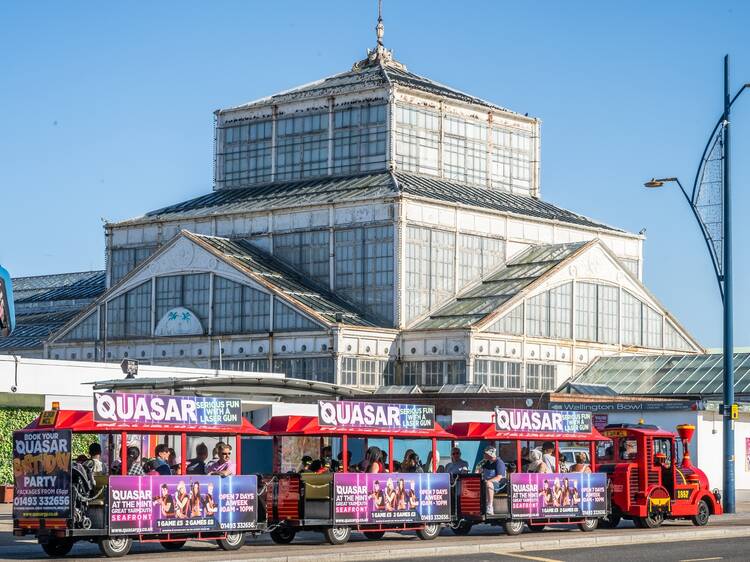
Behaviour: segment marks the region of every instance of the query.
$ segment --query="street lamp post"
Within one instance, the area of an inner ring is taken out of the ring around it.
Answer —
[[[734,400],[733,335],[732,236],[731,221],[732,217],[731,200],[730,153],[730,110],[733,103],[750,84],[744,84],[734,97],[730,99],[729,86],[729,55],[724,56],[724,110],[714,129],[704,150],[701,162],[697,172],[691,197],[677,177],[653,179],[645,183],[645,187],[658,188],[669,182],[677,183],[699,225],[711,256],[723,303],[723,443],[724,447],[723,466],[723,476],[724,512],[735,513],[735,464],[734,421],[732,417],[732,407]],[[710,190],[712,185],[718,187],[719,182],[711,174],[710,166],[719,160],[721,167],[721,215],[715,210],[719,204],[712,200]],[[720,151],[720,159],[715,156]]]

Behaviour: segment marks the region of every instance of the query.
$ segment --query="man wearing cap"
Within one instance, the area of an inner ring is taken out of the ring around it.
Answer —
[[[485,483],[487,492],[486,515],[494,515],[494,509],[493,502],[494,494],[505,488],[507,484],[506,477],[507,473],[505,464],[502,459],[498,457],[495,447],[489,446],[484,451],[484,457],[482,467],[482,473]]]
[[[456,475],[469,472],[469,466],[467,462],[461,458],[461,450],[457,447],[453,447],[451,451],[451,462],[448,463],[444,470],[450,474]]]

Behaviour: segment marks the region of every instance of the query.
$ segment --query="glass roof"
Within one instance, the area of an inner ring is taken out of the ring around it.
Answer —
[[[721,354],[687,354],[681,355],[637,356],[617,356],[601,358],[571,380],[569,384],[582,385],[605,385],[619,394],[654,395],[716,395],[722,393],[723,363]],[[734,356],[735,394],[750,394],[750,353],[736,353]]]

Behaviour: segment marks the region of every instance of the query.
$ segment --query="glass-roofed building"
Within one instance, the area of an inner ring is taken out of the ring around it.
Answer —
[[[120,361],[124,356],[153,364],[283,372],[288,376],[370,388],[391,385],[434,389],[453,384],[480,384],[491,390],[551,391],[598,356],[635,353],[697,353],[703,349],[642,284],[643,237],[556,206],[541,197],[540,119],[524,115],[413,73],[384,47],[379,23],[377,47],[343,73],[215,113],[215,182],[207,194],[105,226],[107,291],[46,342],[48,358]]]

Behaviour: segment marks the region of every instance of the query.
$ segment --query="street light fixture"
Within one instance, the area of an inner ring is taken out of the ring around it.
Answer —
[[[732,105],[750,84],[744,84],[732,99],[729,94],[729,58],[727,54],[724,59],[724,111],[713,129],[703,153],[693,187],[692,196],[688,194],[677,177],[651,179],[643,184],[648,188],[660,188],[666,183],[677,183],[700,227],[712,260],[723,303],[723,404],[722,408],[724,453],[723,480],[724,512],[735,513],[735,466],[734,421],[732,414],[734,410],[733,324],[731,197],[730,182],[730,110]]]

